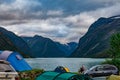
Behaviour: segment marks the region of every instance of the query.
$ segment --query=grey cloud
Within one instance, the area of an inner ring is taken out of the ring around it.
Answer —
[[[14,19],[45,19],[51,17],[65,17],[67,16],[79,14],[79,13],[88,11],[95,10],[102,7],[102,8],[106,6],[103,6],[107,4],[110,6],[112,5],[120,2],[119,0],[113,0],[115,1],[111,0],[83,0],[85,1],[77,0],[65,0],[67,1],[63,0],[43,0],[45,1],[39,0],[9,0],[11,1],[7,0],[2,0],[1,3],[7,2],[8,3],[12,2],[10,3],[12,4],[1,4],[0,6],[1,14],[5,15],[4,16],[0,15],[0,18],[3,19],[9,19],[9,20]],[[8,13],[9,14],[4,14],[4,13]],[[11,17],[11,15],[13,16],[15,17]],[[75,4],[75,6],[72,5]],[[7,16],[7,18],[5,17],[5,16]],[[52,4],[49,4],[50,3]]]
[[[61,2],[64,0],[56,0],[55,3],[54,2],[50,4],[46,3],[46,4],[38,0],[31,0],[31,2],[28,1],[30,0],[16,0],[16,1],[11,3],[8,5],[6,5],[6,3],[0,5],[1,12],[0,13],[0,25],[4,26],[5,28],[14,32],[19,35],[32,36],[36,35],[37,34],[46,37],[48,37],[55,40],[63,42],[78,41],[80,37],[82,37],[88,29],[91,24],[100,17],[108,17],[120,14],[120,1],[118,0],[84,0],[82,3],[81,0],[66,0],[65,3]],[[55,4],[58,4],[57,1],[63,4],[57,6]],[[73,5],[72,7],[73,1],[77,1],[73,4],[77,3],[74,7]],[[17,4],[19,3],[18,7],[14,5],[18,5]],[[49,9],[49,6],[53,6],[51,7]],[[44,0],[42,1],[46,1],[48,0]],[[91,5],[91,7],[88,6]],[[70,8],[67,7],[71,6],[70,7]],[[52,1],[54,0],[49,0]],[[55,7],[57,8],[52,8]],[[70,2],[67,2],[68,1]],[[40,3],[37,3],[38,2]]]
[[[0,21],[1,23],[1,25],[5,26],[9,26],[14,25],[25,24],[29,22],[25,20],[14,20],[8,21],[10,20],[5,20],[3,21],[4,20]],[[16,25],[16,27],[17,27],[17,26]]]
[[[2,14],[4,13],[1,14],[0,12],[0,20],[9,20],[14,19],[15,16],[11,14],[7,13]]]
[[[1,16],[0,14],[1,21],[3,19],[9,20],[20,19],[46,19],[50,17],[54,18],[55,17],[64,17],[68,16],[73,15],[73,16],[79,14],[79,13],[88,11],[95,10],[102,7],[102,8],[106,6],[103,6],[107,4],[110,6],[113,4],[119,3],[120,1],[118,0],[113,0],[115,1],[111,0],[83,0],[85,1],[77,0],[65,0],[67,1],[61,0],[48,0],[50,1],[46,0],[45,1],[39,0],[9,0],[11,1],[7,0],[2,0],[1,3],[7,2],[8,3],[12,2],[10,3],[12,4],[1,4],[0,6],[1,14],[0,12]],[[72,4],[77,4],[74,6],[72,6]],[[8,13],[9,14],[4,14],[4,13]],[[51,2],[51,4],[47,4],[49,3]]]

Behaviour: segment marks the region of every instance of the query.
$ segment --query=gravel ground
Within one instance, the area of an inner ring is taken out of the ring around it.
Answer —
[[[92,79],[94,80],[106,80],[106,77],[96,77],[94,78]]]

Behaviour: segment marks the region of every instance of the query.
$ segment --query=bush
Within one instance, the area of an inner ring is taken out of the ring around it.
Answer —
[[[19,72],[19,74],[20,80],[34,80],[36,77],[37,76],[44,72],[44,70],[42,69],[34,69],[32,70],[25,71]]]
[[[120,72],[120,59],[106,59],[106,61],[101,64],[108,64],[115,65],[119,70]]]

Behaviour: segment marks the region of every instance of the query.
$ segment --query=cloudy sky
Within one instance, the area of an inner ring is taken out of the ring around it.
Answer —
[[[95,21],[100,17],[108,17],[120,14],[120,0],[0,0],[0,25],[8,30],[12,31],[16,34],[20,36],[30,36],[39,35],[50,38],[54,40],[59,41],[64,43],[72,41],[74,41],[78,42],[79,38],[83,36],[86,32],[91,24]]]

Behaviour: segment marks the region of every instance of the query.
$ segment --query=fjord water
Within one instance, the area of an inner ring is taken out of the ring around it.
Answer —
[[[96,65],[101,64],[101,62],[105,61],[105,59],[97,58],[26,58],[26,60],[30,65],[32,68],[43,69],[46,71],[50,71],[54,70],[57,66],[61,66],[68,67],[69,68],[71,72],[77,72],[79,68],[83,65],[84,65],[86,69],[88,69],[93,66]]]

